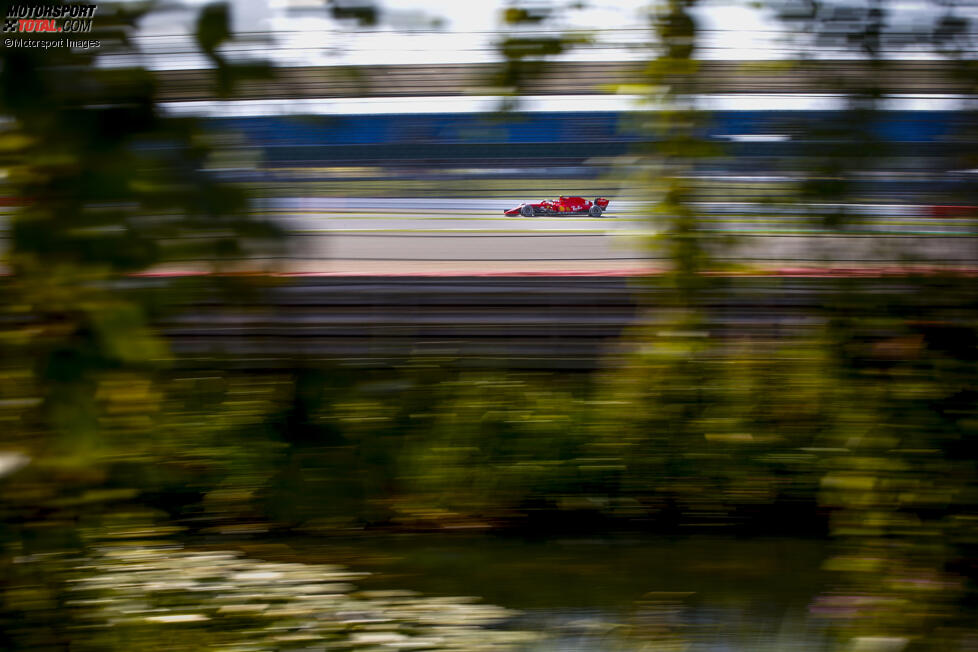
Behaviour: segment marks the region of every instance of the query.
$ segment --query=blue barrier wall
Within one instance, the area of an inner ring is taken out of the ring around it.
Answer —
[[[269,116],[214,119],[218,126],[244,134],[252,145],[264,148],[267,162],[274,164],[350,161],[403,161],[413,159],[532,158],[573,159],[624,154],[649,137],[637,132],[633,114],[616,112],[543,112],[504,115],[494,114],[403,114],[316,116]],[[751,136],[777,135],[784,137],[777,144],[732,145],[731,156],[774,155],[790,152],[792,147],[812,139],[807,127],[825,125],[828,139],[845,138],[846,121],[839,121],[840,113],[828,111],[753,111],[720,111],[712,113],[702,135],[719,142],[731,142]],[[963,125],[967,114],[949,111],[885,111],[869,129],[872,136],[886,143],[927,144],[939,148],[949,145]]]

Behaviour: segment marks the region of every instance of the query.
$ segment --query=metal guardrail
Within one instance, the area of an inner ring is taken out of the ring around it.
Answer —
[[[666,319],[667,313],[641,309],[641,296],[652,297],[648,304],[655,305],[655,295],[636,279],[580,277],[460,278],[302,278],[235,302],[233,306],[219,300],[196,303],[157,323],[185,364],[218,362],[240,368],[288,368],[300,364],[326,361],[357,366],[384,366],[435,358],[456,366],[590,370],[619,347],[619,338],[630,324]],[[780,280],[767,286],[728,291],[707,304],[717,321],[716,336],[779,338],[815,324],[821,281],[811,279],[795,282]]]

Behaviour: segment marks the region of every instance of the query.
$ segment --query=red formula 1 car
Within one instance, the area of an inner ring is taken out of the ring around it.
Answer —
[[[577,196],[562,196],[555,200],[545,200],[538,203],[524,203],[517,207],[504,211],[504,215],[511,216],[521,215],[527,217],[539,216],[588,215],[599,218],[607,208],[609,200],[605,198],[596,198],[593,202]]]

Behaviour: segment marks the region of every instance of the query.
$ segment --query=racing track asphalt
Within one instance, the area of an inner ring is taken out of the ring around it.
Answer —
[[[497,199],[293,197],[262,200],[261,210],[296,236],[286,255],[270,260],[252,259],[242,263],[242,268],[308,274],[366,275],[565,274],[612,275],[643,274],[662,265],[663,253],[655,249],[656,221],[643,215],[643,205],[636,201],[612,201],[611,210],[603,217],[506,218],[501,212],[531,197]],[[770,270],[804,266],[871,266],[916,263],[974,268],[978,255],[975,225],[964,220],[923,219],[917,207],[901,205],[871,207],[860,230],[846,236],[812,230],[809,217],[794,209],[772,210],[755,205],[728,204],[704,205],[704,213],[711,217],[709,238],[718,257]],[[197,272],[201,266],[189,261],[156,271],[163,273]]]
[[[299,236],[288,264],[289,270],[307,273],[367,274],[432,273],[458,274],[499,273],[642,273],[664,256],[655,246],[656,223],[643,215],[640,202],[615,201],[604,218],[585,217],[508,218],[501,211],[519,204],[521,199],[355,198],[322,197],[273,199],[264,208]],[[860,229],[847,236],[814,231],[805,215],[782,214],[752,217],[750,205],[732,212],[726,204],[722,210],[706,210],[715,217],[709,237],[719,258],[766,267],[809,265],[875,265],[901,263],[972,265],[978,258],[978,244],[972,224],[918,218],[912,206],[882,206],[870,211]]]

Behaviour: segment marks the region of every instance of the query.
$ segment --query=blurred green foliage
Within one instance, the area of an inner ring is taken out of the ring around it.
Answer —
[[[492,527],[544,531],[736,532],[835,537],[839,552],[827,565],[840,579],[812,608],[832,618],[849,649],[871,649],[872,641],[901,640],[917,649],[951,649],[973,630],[978,522],[975,464],[978,460],[978,335],[973,282],[954,276],[909,277],[887,294],[855,278],[833,284],[806,337],[779,340],[721,338],[708,296],[726,288],[712,276],[711,238],[700,227],[688,173],[715,152],[696,137],[704,118],[688,97],[696,88],[696,27],[689,2],[666,2],[651,20],[660,56],[648,65],[650,95],[668,105],[649,120],[656,138],[656,213],[665,224],[659,239],[672,263],[657,310],[669,319],[635,325],[620,342],[624,351],[595,375],[460,370],[421,358],[395,369],[369,371],[297,364],[289,371],[242,373],[207,361],[174,359],[150,320],[179,300],[248,286],[219,276],[167,284],[163,291],[128,283],[129,275],[206,262],[208,270],[235,271],[235,259],[279,245],[277,229],[250,216],[247,195],[205,173],[214,138],[192,120],[165,117],[157,104],[153,75],[146,70],[97,68],[94,53],[6,48],[0,73],[0,110],[6,117],[0,142],[9,187],[24,204],[11,213],[0,327],[0,524],[3,648],[10,649],[101,649],[190,649],[203,644],[192,629],[160,643],[153,624],[94,633],[91,645],[78,628],[99,604],[76,604],[68,587],[80,571],[72,560],[108,541],[143,541],[182,532],[208,536],[265,529],[333,533],[369,527],[417,531]],[[806,200],[847,198],[848,169],[871,152],[854,134],[876,109],[879,89],[853,91],[860,121],[815,127],[846,146],[829,152],[799,192]],[[264,66],[226,61],[219,47],[231,37],[226,6],[204,7],[196,27],[200,48],[215,64],[215,95],[228,96],[241,77],[268,73]],[[520,88],[529,75],[543,74],[542,59],[566,51],[567,41],[514,37],[503,42],[503,83]],[[147,7],[101,12],[97,24],[105,52],[128,52],[131,28]],[[681,645],[673,629],[655,621],[645,629],[657,645]],[[880,53],[872,20],[854,41],[872,58]],[[506,21],[535,24],[545,18],[516,7],[507,11]],[[103,588],[112,600],[134,600],[127,587]],[[674,611],[672,598],[651,597],[655,613]],[[188,600],[180,589],[159,599]]]
[[[223,415],[201,413],[188,430],[178,391],[162,391],[156,379],[171,363],[167,345],[149,324],[150,316],[184,293],[176,283],[172,295],[133,291],[124,280],[130,273],[160,271],[181,260],[225,270],[237,256],[278,245],[279,228],[251,218],[247,196],[206,172],[213,136],[191,119],[167,117],[158,104],[153,74],[140,68],[107,68],[96,65],[101,55],[135,55],[130,36],[151,7],[147,4],[100,5],[90,37],[102,43],[94,49],[3,47],[0,71],[1,164],[6,172],[5,190],[21,205],[5,214],[7,239],[0,337],[4,469],[0,481],[4,584],[1,646],[7,649],[58,649],[70,641],[64,555],[80,552],[86,542],[103,536],[105,522],[132,513],[131,523],[147,525],[165,517],[168,509],[212,487],[230,464],[237,473],[248,473],[247,460],[262,450],[228,440],[227,428],[247,437],[238,424],[255,420],[242,405]],[[256,71],[223,62],[216,48],[229,37],[227,9],[220,5],[205,6],[198,31],[201,48],[217,63],[215,92],[225,94],[233,81]],[[236,461],[221,446],[245,452]],[[0,4],[4,16],[12,3]]]
[[[489,77],[487,84],[507,96],[501,107],[502,111],[511,111],[519,107],[519,96],[527,92],[531,84],[545,78],[549,58],[563,54],[575,48],[589,44],[591,40],[589,36],[579,33],[562,33],[553,21],[560,16],[562,9],[554,5],[522,5],[518,3],[508,7],[502,11],[502,20],[508,32],[495,43],[495,47],[502,60]]]

